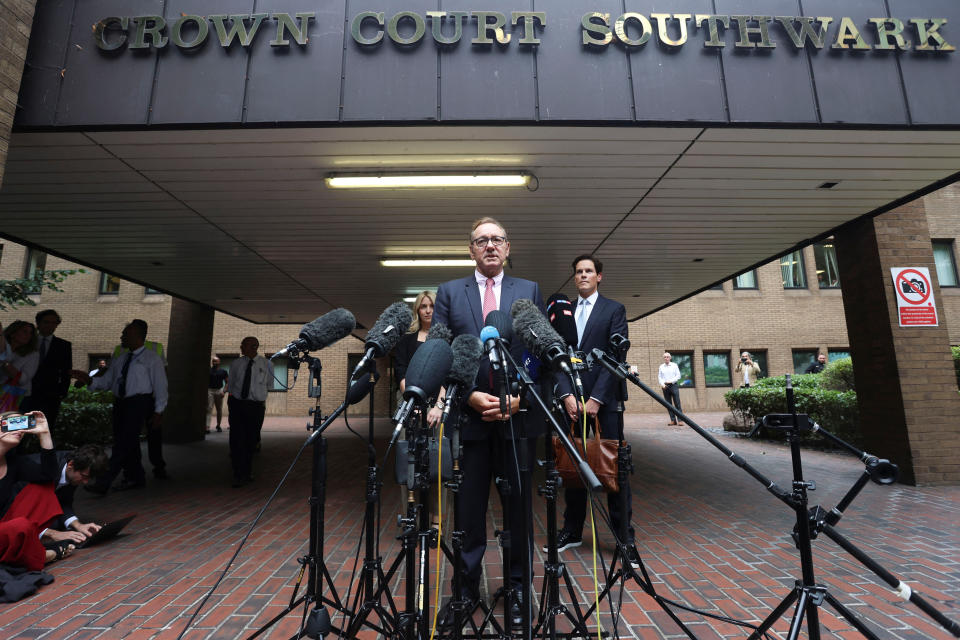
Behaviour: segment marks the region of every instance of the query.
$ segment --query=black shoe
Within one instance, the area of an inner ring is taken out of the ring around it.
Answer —
[[[581,546],[582,542],[582,536],[576,535],[566,529],[562,529],[558,532],[557,539],[557,548],[558,552],[564,551],[564,550]],[[543,545],[542,550],[544,552],[548,552],[549,550],[547,545]]]
[[[523,625],[522,609],[523,605],[522,600],[522,591],[518,588],[512,588],[513,596],[510,607],[510,614],[511,622],[514,627],[519,627]]]
[[[640,560],[638,552],[634,544],[631,543],[626,546],[626,559],[630,564],[633,569],[640,569]]]
[[[221,427],[222,426],[217,425],[216,427],[216,431],[218,432],[222,432],[223,431]]]
[[[126,480],[122,480],[119,484],[115,486],[114,491],[123,491],[137,489],[141,489],[145,487],[145,481],[142,480],[137,482],[134,482]]]

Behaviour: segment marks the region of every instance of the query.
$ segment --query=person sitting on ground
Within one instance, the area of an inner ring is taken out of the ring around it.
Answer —
[[[67,540],[77,544],[82,543],[102,527],[98,524],[81,522],[73,509],[73,500],[77,488],[86,485],[108,470],[109,460],[105,450],[100,445],[86,444],[73,451],[56,451],[59,470],[55,488],[55,493],[63,513],[47,528],[41,533],[41,537],[52,541]],[[39,454],[28,456],[29,460],[37,465],[41,463]]]
[[[68,540],[54,541],[45,546],[40,539],[40,532],[63,513],[53,489],[59,471],[47,420],[41,411],[36,411],[26,415],[35,417],[36,425],[27,429],[0,432],[0,563],[24,568],[30,571],[38,571],[47,563],[67,557],[75,548],[75,544]],[[39,464],[35,464],[15,451],[25,434],[33,434],[38,438],[41,449]],[[14,412],[0,413],[0,420],[22,415]],[[23,481],[28,483],[18,493],[14,490]]]

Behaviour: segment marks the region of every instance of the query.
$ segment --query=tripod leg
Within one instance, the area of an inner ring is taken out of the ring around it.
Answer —
[[[804,589],[799,589],[799,597],[788,635],[788,640],[797,640],[807,608],[809,601],[809,592]],[[813,630],[808,627],[808,632]],[[812,624],[813,620],[808,621]],[[811,633],[811,638],[813,637]]]
[[[799,583],[767,617],[749,637],[748,640],[760,640],[766,632],[798,598]]]
[[[865,637],[869,640],[879,640],[879,637],[855,614],[845,606],[834,598],[829,592],[825,592],[824,598],[838,613],[861,633]]]

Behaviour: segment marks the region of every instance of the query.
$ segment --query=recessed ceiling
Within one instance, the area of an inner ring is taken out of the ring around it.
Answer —
[[[78,261],[256,322],[306,322],[334,307],[347,307],[368,327],[390,302],[470,272],[465,268],[389,268],[380,265],[382,257],[466,257],[469,225],[477,217],[492,215],[505,223],[512,244],[510,274],[539,281],[545,297],[560,289],[572,296],[570,260],[577,254],[594,251],[604,261],[603,293],[625,303],[630,318],[646,314],[855,218],[960,173],[960,131],[916,131],[517,126],[370,127],[58,132],[13,134],[1,195],[2,233]],[[335,171],[461,169],[526,169],[538,178],[530,189],[336,190],[325,187],[322,177]]]

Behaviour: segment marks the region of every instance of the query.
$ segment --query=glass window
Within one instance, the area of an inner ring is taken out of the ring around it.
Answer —
[[[120,278],[102,271],[99,283],[99,294],[104,295],[116,295],[119,293],[120,285]]]
[[[757,285],[756,270],[752,270],[733,279],[735,289],[758,289]]]
[[[934,240],[932,243],[936,271],[940,287],[958,287],[958,279],[953,244],[953,240]]]
[[[271,363],[273,367],[273,377],[272,381],[268,386],[268,391],[275,392],[286,392],[288,383],[288,358],[281,357],[273,360]]]
[[[145,295],[161,295],[164,293],[161,291],[147,286],[144,291]]]
[[[752,359],[760,368],[760,377],[765,377],[769,376],[767,362],[767,350],[740,349],[737,355],[742,354],[745,350],[750,354]]]
[[[783,289],[802,289],[806,288],[806,281],[802,251],[798,250],[780,258],[780,265],[782,280]]]
[[[839,272],[834,241],[832,238],[820,243],[814,243],[813,247],[814,253],[816,271],[819,288],[823,289],[830,288],[840,288]]]
[[[694,386],[694,378],[692,362],[693,352],[676,352],[668,351],[671,355],[671,361],[678,366],[681,376],[678,384],[680,387],[691,388]]]
[[[24,279],[32,279],[45,270],[46,260],[47,254],[43,252],[28,248],[25,265],[24,274]],[[30,294],[38,295],[41,291],[41,287],[36,287],[29,290]]]
[[[810,365],[816,362],[819,351],[816,349],[794,349],[792,353],[794,374],[803,374]]]
[[[731,386],[730,356],[728,352],[719,352],[715,353],[704,353],[705,384],[709,387],[722,386]]]
[[[849,350],[843,349],[829,349],[828,354],[828,362],[832,362],[839,359],[851,357]]]
[[[722,282],[714,285],[710,287],[708,287],[708,290],[721,290],[721,292],[723,288],[723,284]]]

